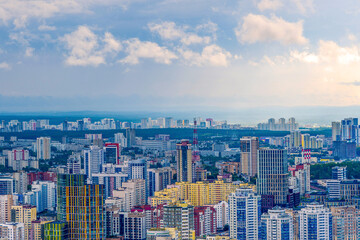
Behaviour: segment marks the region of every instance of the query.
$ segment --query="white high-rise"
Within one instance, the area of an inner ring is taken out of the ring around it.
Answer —
[[[238,189],[233,193],[231,193],[229,197],[230,217],[229,221],[230,227],[230,239],[247,240],[255,240],[259,238],[259,223],[261,215],[261,197],[254,193],[252,189],[247,189]]]
[[[101,166],[104,162],[104,151],[103,149],[98,147],[99,146],[91,146],[90,149],[84,150],[84,160],[85,172],[87,176],[87,182],[90,183],[92,182],[92,174],[95,173],[100,173],[101,167]]]
[[[49,137],[39,137],[41,138],[37,138],[36,142],[37,158],[38,159],[49,160],[51,157],[51,150],[50,146],[51,138]]]
[[[324,207],[324,206],[317,203],[307,204],[309,205],[299,211],[300,223],[299,222],[300,239],[312,239],[319,240],[332,239],[332,215],[329,209]]]
[[[261,233],[261,239],[267,239],[271,240],[275,239],[290,240],[294,240],[294,229],[292,217],[289,214],[285,213],[285,210],[278,207],[276,207],[270,210],[269,210],[267,214],[263,214],[261,218],[261,225],[260,229]]]
[[[127,140],[123,133],[116,133],[114,136],[115,143],[119,143],[122,148],[126,148],[127,146]]]

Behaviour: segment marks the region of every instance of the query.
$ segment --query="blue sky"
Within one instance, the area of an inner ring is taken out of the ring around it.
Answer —
[[[0,111],[91,110],[105,110],[109,111],[130,110],[164,111],[169,110],[234,110],[246,108],[280,106],[288,107],[307,106],[346,106],[359,105],[360,95],[360,28],[360,1],[290,0],[156,0],[152,1],[138,0],[25,0],[0,0]]]

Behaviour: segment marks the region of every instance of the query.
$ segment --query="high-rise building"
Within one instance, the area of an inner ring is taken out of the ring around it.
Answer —
[[[31,222],[31,228],[30,235],[29,239],[32,240],[43,240],[44,238],[44,231],[43,233],[44,228],[44,224],[51,222],[51,220],[35,220]]]
[[[194,207],[184,202],[177,202],[176,204],[168,205],[164,206],[164,214],[163,223],[165,228],[177,228],[180,233],[181,237],[181,239],[188,240],[193,239],[195,236],[194,219]]]
[[[280,149],[271,149],[263,148],[258,151],[258,170],[257,189],[257,193],[261,195],[272,196],[274,197],[274,205],[286,205],[287,201],[288,189],[288,170],[287,155],[286,150]]]
[[[318,239],[316,240],[325,239],[332,239],[332,215],[329,209],[324,207],[324,206],[317,203],[307,204],[306,208],[301,209],[299,212],[300,222],[299,220],[300,239]]]
[[[37,219],[36,206],[21,205],[17,206],[12,206],[11,209],[11,221],[14,222],[19,223],[23,223],[24,225],[24,240],[30,240],[31,222]]]
[[[50,144],[51,140],[50,137],[39,137],[41,138],[37,138],[36,142],[37,158],[38,160],[42,159],[43,160],[49,160],[51,157],[51,149]]]
[[[339,181],[347,179],[347,169],[346,165],[345,167],[342,167],[336,166],[332,168],[332,179],[341,180]]]
[[[177,181],[180,182],[192,182],[193,176],[194,165],[192,161],[192,156],[191,145],[188,140],[182,140],[181,143],[176,144],[177,154],[176,158],[177,162]]]
[[[37,211],[40,212],[47,210],[53,211],[55,210],[56,202],[56,186],[54,182],[48,181],[34,181],[31,186],[31,191],[28,192],[24,194],[24,203],[27,204],[36,206]]]
[[[261,217],[260,231],[260,235],[259,239],[266,240],[276,239],[289,240],[294,240],[294,228],[292,218],[292,216],[286,213],[285,214],[285,210],[279,207],[275,207],[267,212],[269,213],[264,213]]]
[[[146,188],[146,184],[144,179],[132,179],[128,181],[123,183],[122,186],[124,188],[129,189],[133,189],[134,191],[134,202],[133,206],[139,206],[144,205],[147,203]]]
[[[301,134],[301,145],[303,149],[309,149],[310,147],[310,134]]]
[[[230,239],[247,240],[255,240],[259,238],[259,225],[261,214],[261,197],[255,194],[252,189],[237,189],[235,192],[230,194],[229,199],[230,217],[229,221],[230,225]]]
[[[113,142],[118,143],[120,144],[120,147],[125,148],[127,147],[127,140],[123,133],[116,133],[114,136],[115,141]]]
[[[333,218],[333,239],[348,239],[346,240],[355,239],[359,239],[360,235],[360,210],[356,209],[355,206],[342,206],[340,207],[331,207],[331,211]]]
[[[145,181],[145,185],[148,186],[148,181],[147,164],[147,160],[144,158],[140,159],[138,159],[129,161],[128,164],[128,179],[144,179]],[[148,197],[149,196],[148,187],[146,187],[146,202]]]
[[[13,172],[14,189],[14,193],[21,194],[25,193],[29,184],[28,176],[26,172],[24,171]]]
[[[301,145],[301,132],[297,130],[293,131],[291,131],[290,134],[290,146],[296,148],[300,147]]]
[[[248,175],[249,176],[254,177],[257,173],[257,157],[259,146],[259,141],[257,137],[244,137],[240,139],[240,149],[241,153],[240,154],[241,168],[241,172]]]
[[[81,172],[81,158],[80,154],[73,154],[68,158],[67,163],[67,173],[70,174],[80,174]]]
[[[337,141],[341,140],[341,127],[340,122],[332,122],[332,141]]]
[[[119,189],[122,185],[122,183],[126,182],[128,179],[128,175],[124,173],[118,172],[116,173],[100,173],[94,174],[92,175],[93,183],[94,184],[99,184],[104,185],[104,193],[105,198],[112,196],[112,194],[115,189]]]
[[[129,128],[127,128],[126,131],[127,147],[129,147],[129,148],[134,146],[135,144],[136,146],[136,136],[135,129]]]
[[[29,166],[29,152],[28,150],[20,149],[15,149],[13,150],[8,152],[8,166],[13,168],[14,171],[19,171]]]
[[[216,216],[216,211],[213,207],[209,206],[199,206],[194,208],[194,221],[195,235],[198,236],[205,236],[213,234],[215,234],[217,229]]]
[[[44,234],[44,240],[67,240],[68,238],[68,229],[67,224],[66,222],[58,221],[53,221],[51,222],[45,223],[43,228]]]
[[[8,174],[5,174],[1,175],[0,173],[0,195],[10,195],[14,193],[14,181],[12,176]]]
[[[24,223],[15,223],[9,222],[7,223],[0,223],[0,239],[15,240],[24,240],[25,238],[25,234]]]
[[[294,187],[299,189],[300,194],[303,195],[308,192],[310,191],[310,164],[306,163],[302,164],[299,164],[294,167],[296,168],[291,169],[292,177],[293,179],[294,177],[295,182],[293,185]]]
[[[105,152],[104,161],[105,163],[118,164],[119,164],[120,154],[120,144],[118,143],[105,143],[104,152]]]
[[[11,208],[14,204],[15,197],[12,195],[0,195],[0,223],[12,222],[11,221]]]
[[[84,150],[84,164],[85,172],[87,176],[87,183],[92,183],[92,174],[95,173],[100,173],[101,167],[103,163],[104,165],[104,150],[100,148],[97,146],[91,146],[90,149]]]
[[[346,141],[355,142],[358,146],[360,142],[359,140],[360,134],[359,135],[360,130],[359,127],[358,118],[345,118],[345,119],[341,121],[341,140]]]
[[[144,213],[134,212],[128,214],[125,218],[125,240],[145,240],[146,238],[146,223],[145,219],[146,217]]]
[[[229,205],[227,201],[222,201],[217,204],[213,205],[213,206],[216,211],[217,228],[219,229],[223,229],[225,225],[228,225],[229,223]]]
[[[169,185],[171,184],[172,176],[172,169],[169,167],[163,167],[165,168],[160,168],[154,169],[156,168],[147,169],[148,178],[148,188],[149,196],[153,196],[155,191],[160,191],[164,189]]]
[[[104,203],[104,194],[103,185],[97,185],[93,184],[89,185],[85,184],[84,175],[58,174],[58,179],[58,220],[66,221],[68,223],[69,237],[71,239],[77,240],[84,239],[105,239],[105,226]]]
[[[329,198],[336,199],[340,199],[340,181],[338,180],[327,180],[326,183],[326,185],[328,193]]]

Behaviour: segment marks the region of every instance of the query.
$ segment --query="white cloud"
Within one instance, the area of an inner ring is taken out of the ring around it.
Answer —
[[[34,50],[36,49],[29,47],[27,47],[25,51],[25,56],[28,57],[32,57],[34,53]]]
[[[308,51],[301,51],[303,52],[295,51],[291,51],[290,56],[295,60],[308,63],[336,64],[345,65],[356,63],[360,63],[360,48],[356,46],[347,47],[343,47],[332,41],[328,41],[320,40],[317,52],[313,53],[309,53]]]
[[[281,1],[279,0],[261,0],[261,1],[257,3],[257,6],[260,11],[271,10],[275,10],[279,9],[283,5]]]
[[[288,22],[279,17],[273,16],[270,18],[260,15],[249,14],[243,18],[243,23],[238,25],[235,31],[237,38],[241,43],[247,43],[264,42],[277,41],[283,44],[305,44],[309,41],[303,36],[303,21],[293,22]]]
[[[128,64],[138,64],[140,58],[149,59],[153,59],[156,63],[170,64],[173,60],[179,58],[172,52],[164,47],[160,47],[157,43],[145,41],[141,41],[136,38],[125,41],[123,42],[126,46],[125,51],[129,55],[120,61],[120,62]]]
[[[310,53],[306,51],[300,52],[296,50],[290,52],[290,56],[295,59],[299,60],[303,62],[310,63],[318,63],[319,61],[319,57],[315,54]]]
[[[86,26],[79,26],[78,29],[71,33],[66,35],[59,40],[63,41],[65,43],[66,47],[70,52],[69,52],[65,61],[66,65],[79,66],[97,66],[101,64],[105,64],[106,62],[105,57],[106,59],[107,54],[115,54],[119,52],[122,48],[121,43],[114,38],[112,34],[107,32],[103,38],[99,37]]]
[[[186,50],[180,49],[179,51],[186,63],[190,65],[203,66],[220,66],[224,67],[228,66],[229,62],[229,60],[233,57],[230,53],[218,46],[213,44],[208,46],[204,47],[201,53],[194,52],[190,50]]]
[[[56,29],[56,27],[54,26],[44,25],[40,25],[38,28],[38,30],[43,31],[55,31]]]
[[[95,6],[100,5],[116,5],[123,8],[123,9],[127,9],[128,5],[134,1],[126,0],[48,0],[44,1],[36,0],[0,0],[0,21],[7,25],[9,21],[12,21],[14,25],[18,28],[25,27],[29,19],[33,18],[42,19],[46,19],[58,15],[81,13],[89,13],[91,9]]]
[[[103,52],[118,52],[122,50],[122,46],[120,42],[121,41],[116,40],[111,33],[107,32],[106,31],[103,41],[105,42],[105,46],[103,50]]]
[[[175,22],[163,22],[159,24],[153,23],[148,24],[148,26],[151,32],[154,32],[160,35],[160,37],[166,40],[180,40],[180,42],[186,45],[197,44],[206,44],[210,43],[211,39],[209,36],[206,36],[202,37],[194,33],[190,33],[186,32],[187,27],[182,27],[176,26]]]
[[[308,10],[313,12],[314,11],[314,7],[313,0],[292,0],[292,1],[296,6],[301,13],[305,14]]]
[[[7,70],[11,69],[11,67],[8,63],[4,62],[1,62],[0,65],[0,69],[4,69]]]

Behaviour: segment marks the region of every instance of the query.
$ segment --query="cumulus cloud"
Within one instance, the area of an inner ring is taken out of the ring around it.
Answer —
[[[239,24],[235,31],[237,38],[241,43],[245,43],[266,42],[277,41],[285,45],[290,44],[305,44],[309,41],[303,36],[303,21],[293,22],[288,22],[279,17],[273,16],[270,18],[260,15],[249,14],[243,18],[242,24]]]
[[[1,62],[0,65],[0,69],[4,69],[7,70],[11,69],[11,67],[8,63],[4,62]]]
[[[36,49],[29,47],[27,47],[25,51],[25,56],[28,57],[32,57],[34,53],[34,50]]]
[[[197,44],[208,44],[211,40],[210,36],[206,36],[202,37],[194,33],[192,33],[186,32],[187,27],[181,27],[177,26],[174,22],[163,22],[158,24],[156,23],[149,23],[148,26],[151,32],[153,32],[159,34],[161,38],[165,39],[166,40],[180,40],[180,42],[186,45]]]
[[[344,47],[340,46],[336,43],[332,41],[328,41],[320,40],[317,51],[313,53],[306,51],[297,51],[295,50],[290,52],[290,56],[294,59],[302,62],[311,63],[336,64],[347,65],[354,63],[360,63],[360,49],[358,46]]]
[[[122,47],[120,42],[115,39],[110,33],[105,33],[104,38],[100,38],[92,31],[86,26],[79,26],[78,29],[71,33],[64,36],[60,40],[64,42],[69,52],[65,61],[66,65],[79,66],[97,66],[101,64],[107,63],[105,59],[108,53],[116,53],[120,51]]]
[[[271,10],[275,10],[279,9],[283,5],[281,1],[279,0],[262,0],[257,3],[257,6],[260,11]]]
[[[179,51],[181,55],[187,64],[191,65],[200,66],[220,66],[224,67],[228,66],[229,62],[229,61],[232,57],[232,55],[228,52],[220,47],[214,44],[204,47],[201,53],[194,52],[190,50],[187,50],[179,49]]]
[[[157,43],[145,41],[141,41],[136,38],[124,41],[125,46],[126,44],[125,52],[129,54],[123,59],[119,61],[122,63],[129,64],[138,64],[140,58],[147,59],[153,59],[156,63],[170,64],[173,60],[179,58],[173,52],[164,47],[159,46]]]

